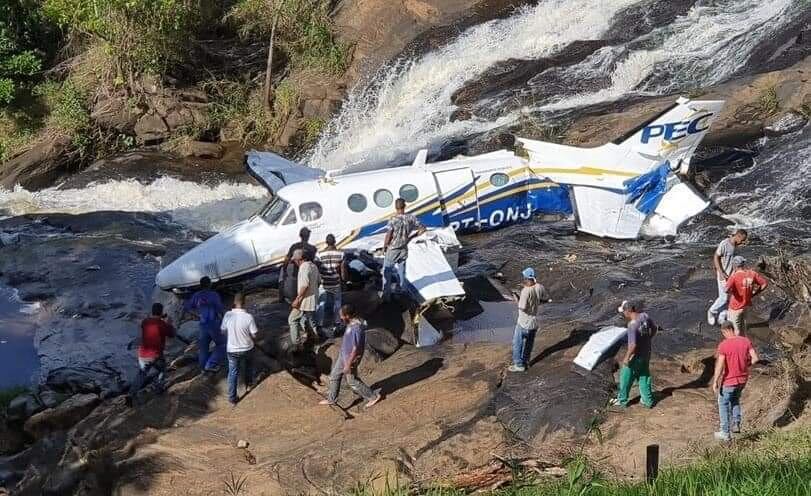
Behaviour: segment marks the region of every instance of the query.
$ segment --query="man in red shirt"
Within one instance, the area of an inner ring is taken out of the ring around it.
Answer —
[[[722,441],[729,441],[732,433],[739,433],[742,419],[742,412],[740,404],[740,397],[748,379],[748,371],[750,366],[758,362],[759,358],[749,339],[744,336],[736,335],[732,323],[724,322],[721,326],[721,330],[724,340],[718,345],[714,376],[712,380],[712,388],[718,397],[720,424],[720,431],[715,432],[715,438]]]
[[[164,313],[164,306],[160,303],[153,303],[152,308],[152,315],[141,322],[141,343],[138,350],[138,360],[139,372],[130,389],[130,403],[146,383],[151,368],[159,372],[156,380],[156,389],[161,393],[165,387],[163,382],[166,366],[163,354],[166,338],[175,337],[175,330],[170,321]]]
[[[757,272],[746,267],[746,260],[740,256],[735,256],[732,260],[733,272],[727,280],[726,285],[726,290],[730,297],[726,319],[733,324],[736,334],[741,335],[745,335],[746,331],[746,325],[747,309],[751,306],[753,297],[767,287],[768,281],[761,275]]]

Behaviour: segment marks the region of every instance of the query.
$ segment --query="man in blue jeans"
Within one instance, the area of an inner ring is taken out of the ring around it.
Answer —
[[[202,371],[209,373],[216,373],[226,353],[226,339],[219,328],[224,308],[219,294],[211,288],[211,281],[209,277],[203,277],[200,281],[200,289],[187,300],[184,306],[184,312],[193,314],[199,321],[199,335],[198,339],[199,355],[199,364]],[[214,352],[210,352],[210,344],[213,340],[215,345]]]
[[[245,299],[243,293],[237,293],[234,298],[233,309],[225,314],[222,320],[221,330],[227,334],[228,382],[228,398],[231,405],[236,405],[238,401],[237,386],[241,368],[247,395],[253,384],[252,354],[254,346],[254,341],[258,332],[253,316],[244,309]]]
[[[518,316],[513,338],[512,353],[512,365],[507,369],[511,372],[523,372],[527,369],[535,338],[538,327],[538,317],[542,303],[550,302],[546,289],[536,281],[535,271],[531,268],[527,268],[522,271],[523,285],[520,294],[513,293],[517,296],[518,310]]]
[[[742,417],[742,410],[740,404],[741,395],[748,379],[748,373],[749,367],[757,362],[759,358],[750,341],[746,336],[735,335],[735,329],[732,323],[724,322],[721,326],[721,331],[724,339],[718,346],[714,375],[711,385],[718,398],[720,425],[720,431],[714,433],[715,438],[721,441],[731,441],[731,433],[740,433]]]

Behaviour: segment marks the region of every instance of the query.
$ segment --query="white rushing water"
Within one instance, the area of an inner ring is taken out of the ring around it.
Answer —
[[[260,186],[242,183],[222,183],[212,186],[166,177],[162,177],[149,184],[143,184],[133,179],[94,183],[82,189],[66,189],[48,188],[34,193],[19,187],[11,191],[0,188],[0,215],[18,215],[32,213],[58,212],[75,214],[103,210],[169,213],[176,222],[194,229],[217,231],[224,229],[256,212],[267,199],[267,190]]]
[[[401,61],[380,71],[372,88],[353,90],[337,117],[331,121],[324,135],[314,148],[307,161],[312,166],[331,170],[370,160],[385,162],[443,140],[506,125],[512,121],[511,117],[497,121],[474,120],[450,122],[450,117],[455,108],[450,102],[453,93],[497,62],[513,58],[536,58],[552,55],[571,41],[597,39],[609,28],[613,15],[640,0],[548,0],[520,10],[510,18],[488,22],[468,29],[450,43],[415,60]]]
[[[633,93],[661,94],[705,86],[725,80],[742,67],[757,44],[776,32],[803,9],[804,0],[699,0],[689,12],[669,25],[656,29],[631,43],[599,50],[582,62],[566,69],[566,81],[604,75],[609,85],[586,93],[558,97],[529,109],[517,109],[494,120],[475,118],[463,121],[449,122],[455,107],[451,102],[452,94],[497,62],[513,58],[537,58],[554,54],[571,41],[597,39],[611,26],[615,14],[637,2],[625,0],[549,0],[521,10],[508,19],[498,20],[470,28],[449,44],[412,61],[401,61],[380,71],[371,85],[353,90],[338,116],[332,121],[306,161],[312,166],[332,170],[370,162],[386,164],[414,153],[421,148],[512,124],[526,112],[567,109],[614,100]]]
[[[643,45],[648,48],[631,50],[627,45],[607,47],[597,51],[581,63],[564,70],[565,77],[576,80],[602,75],[610,77],[610,86],[595,91],[564,97],[550,104],[539,106],[537,110],[551,110],[580,107],[618,99],[631,93],[654,94],[665,94],[691,88],[702,88],[724,81],[742,68],[757,45],[777,32],[797,11],[797,0],[727,0],[723,1],[699,2],[685,15],[679,17],[670,24],[657,29],[633,42],[633,46]]]

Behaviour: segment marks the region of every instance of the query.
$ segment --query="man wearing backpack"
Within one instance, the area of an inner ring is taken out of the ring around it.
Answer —
[[[635,302],[623,301],[618,310],[628,321],[627,332],[627,349],[621,365],[619,376],[619,388],[617,397],[611,401],[611,405],[625,408],[628,404],[630,390],[634,382],[638,381],[640,393],[640,403],[647,408],[652,408],[654,404],[652,389],[652,380],[649,367],[651,352],[651,342],[658,329],[656,325],[647,313],[642,312],[643,306],[641,302]]]

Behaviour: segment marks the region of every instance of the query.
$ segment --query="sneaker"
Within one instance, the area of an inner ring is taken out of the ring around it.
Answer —
[[[627,405],[622,403],[618,398],[612,398],[609,402],[609,406],[612,407],[617,407],[622,409],[626,409]]]
[[[741,433],[741,429],[739,425],[734,425],[731,430],[732,433],[739,434]]]
[[[333,402],[327,399],[326,399],[319,401],[318,405],[322,405],[329,406],[336,405],[336,402]]]
[[[509,366],[508,371],[513,372],[525,372],[527,368],[521,365],[513,364]]]
[[[724,442],[728,442],[732,439],[729,433],[719,431],[714,433],[714,438],[717,440]]]
[[[371,399],[365,404],[364,408],[366,409],[370,408],[376,404],[382,399],[382,396],[379,392],[376,397]]]
[[[717,324],[717,318],[715,314],[709,310],[708,309],[707,316],[707,321],[709,325],[713,326]]]
[[[229,403],[232,408],[237,406],[238,402],[237,400],[233,400],[229,399]]]

